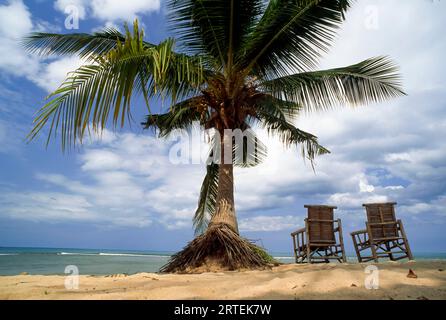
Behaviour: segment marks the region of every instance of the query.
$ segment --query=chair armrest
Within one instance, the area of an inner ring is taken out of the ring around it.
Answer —
[[[332,220],[316,219],[307,219],[307,221],[312,222],[336,222],[339,220]]]
[[[295,236],[301,233],[305,232],[306,229],[304,228],[300,228],[302,229],[299,229],[291,233],[291,236]]]
[[[351,232],[351,234],[352,236],[362,234],[367,234],[367,230],[365,229],[357,231],[354,232]]]
[[[401,220],[397,221],[388,222],[376,223],[369,223],[370,226],[374,226],[379,225],[377,226],[388,225],[395,225],[399,224]]]

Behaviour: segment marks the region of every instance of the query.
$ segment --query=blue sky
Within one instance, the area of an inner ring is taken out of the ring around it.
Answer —
[[[115,133],[106,130],[101,139],[93,139],[78,150],[64,155],[56,143],[45,149],[43,138],[27,145],[24,138],[31,127],[33,115],[42,104],[45,96],[63,80],[66,73],[81,64],[74,56],[43,59],[25,54],[16,41],[31,31],[62,32],[91,32],[107,26],[121,27],[123,22],[139,18],[143,24],[148,41],[157,42],[168,36],[164,15],[163,1],[149,0],[92,0],[0,1],[0,246],[33,246],[165,250],[178,250],[193,237],[191,218],[194,212],[204,171],[203,165],[191,164],[173,165],[167,158],[173,142],[158,140],[137,125],[144,115],[144,106],[136,102],[133,109],[135,124]],[[446,22],[443,17],[446,7],[445,2],[421,0],[356,1],[330,53],[321,61],[321,69],[352,64],[373,56],[390,55],[401,67],[407,97],[381,104],[352,109],[339,107],[330,112],[303,115],[297,122],[300,127],[317,135],[322,143],[333,152],[316,160],[316,173],[299,156],[298,150],[283,148],[278,140],[259,130],[269,148],[270,159],[257,168],[236,170],[236,207],[242,234],[249,239],[260,239],[266,248],[273,251],[291,251],[290,231],[302,226],[304,215],[303,205],[309,203],[338,205],[337,215],[343,219],[347,248],[351,249],[349,232],[363,227],[365,214],[361,203],[392,200],[398,202],[397,214],[404,222],[414,251],[446,251],[446,102],[444,53],[446,49]],[[66,13],[64,9],[75,4],[80,15],[79,30],[65,30]],[[161,108],[161,102],[155,102],[154,109]]]

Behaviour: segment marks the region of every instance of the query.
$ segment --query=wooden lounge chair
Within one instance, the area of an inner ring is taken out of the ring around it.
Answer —
[[[296,231],[291,234],[292,238],[296,263],[302,263],[329,262],[329,260],[337,260],[340,262],[346,262],[346,259],[343,241],[341,219],[334,220],[333,215],[333,211],[338,207],[317,205],[307,205],[304,207],[308,209],[308,216],[305,220],[305,227]]]
[[[359,262],[365,262],[373,260],[377,263],[379,258],[388,258],[393,261],[407,258],[412,261],[413,257],[401,219],[396,221],[395,210],[396,203],[391,203],[385,203],[365,204],[363,205],[366,209],[367,216],[366,229],[351,233],[355,249]],[[371,255],[367,256],[364,251],[370,249]]]

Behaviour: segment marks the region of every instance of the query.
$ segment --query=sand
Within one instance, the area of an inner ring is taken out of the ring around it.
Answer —
[[[171,299],[336,299],[446,299],[446,261],[414,261],[405,263],[387,262],[377,264],[379,271],[379,289],[366,289],[365,280],[368,275],[364,272],[366,264],[283,265],[270,270],[258,271],[209,273],[186,275],[143,273],[128,276],[124,275],[102,276],[80,276],[78,290],[65,290],[65,276],[48,276],[26,275],[0,277],[0,299]],[[415,272],[418,278],[407,278],[409,268]]]

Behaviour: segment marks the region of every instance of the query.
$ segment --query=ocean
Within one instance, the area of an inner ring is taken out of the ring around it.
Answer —
[[[68,266],[76,266],[81,275],[134,274],[141,272],[158,272],[161,267],[168,261],[173,252],[142,251],[122,250],[78,249],[56,248],[0,248],[0,275],[17,275],[25,272],[31,275],[64,275],[65,271]],[[446,260],[446,253],[415,253],[416,259],[440,260]],[[286,263],[293,263],[294,259],[290,253],[272,253],[275,258],[281,262]],[[353,255],[348,255],[349,262],[353,262],[356,260]]]

